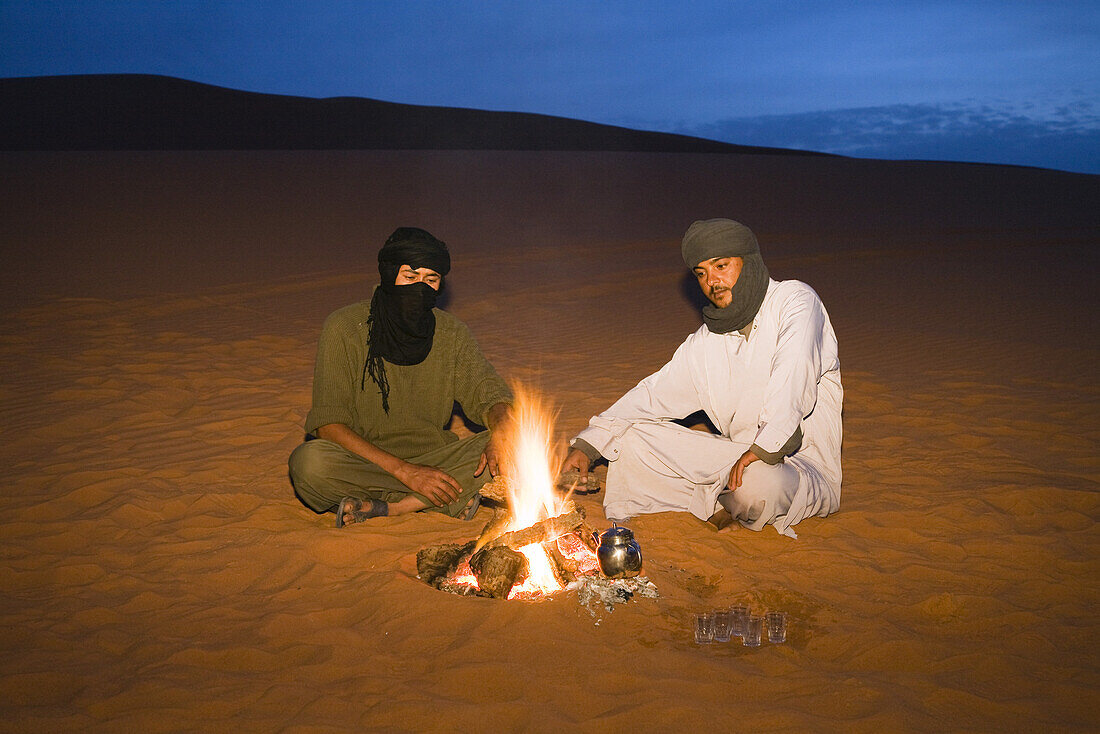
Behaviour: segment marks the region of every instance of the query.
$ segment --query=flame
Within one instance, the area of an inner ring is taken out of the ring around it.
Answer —
[[[564,508],[564,501],[555,493],[554,484],[563,455],[556,449],[552,429],[557,413],[535,393],[519,383],[513,383],[512,387],[516,398],[511,413],[510,425],[505,429],[507,437],[505,459],[506,475],[512,479],[509,486],[510,502],[513,512],[513,522],[509,530],[523,529],[540,520],[560,514]]]
[[[565,509],[564,499],[555,492],[555,481],[562,458],[553,437],[553,425],[558,413],[536,393],[519,383],[512,383],[515,398],[507,431],[506,454],[504,460],[505,472],[513,481],[509,482],[510,505],[513,515],[508,531],[523,529],[541,520],[558,515]],[[530,577],[512,589],[509,599],[556,592],[562,588],[544,548],[537,543],[518,549],[527,557],[530,567]]]
[[[558,413],[534,391],[514,382],[512,386],[516,398],[507,425],[498,428],[504,435],[505,454],[501,459],[501,468],[505,477],[511,514],[507,527],[499,528],[500,533],[525,529],[539,521],[560,515],[573,509],[568,493],[565,497],[556,492],[555,484],[563,454],[553,439],[553,425]],[[554,565],[542,544],[536,543],[517,549],[528,559],[529,577],[511,589],[508,599],[536,600],[562,590]],[[570,560],[579,573],[590,575],[598,572],[598,563],[595,555],[577,534],[556,539],[557,550]],[[477,580],[466,558],[451,576],[455,583],[477,588]]]

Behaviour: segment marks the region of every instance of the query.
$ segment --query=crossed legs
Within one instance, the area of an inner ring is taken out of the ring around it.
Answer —
[[[477,492],[489,477],[487,471],[480,477],[472,476],[490,436],[486,431],[446,445],[411,460],[415,463],[437,466],[455,478],[464,490],[453,503],[437,507],[424,496],[414,492],[394,477],[376,465],[332,442],[318,439],[305,442],[295,449],[288,461],[290,478],[299,499],[308,507],[318,513],[338,511],[344,498],[352,498],[360,503],[358,507],[350,506],[343,509],[375,516],[383,514],[396,515],[426,509],[457,517],[469,508]],[[379,503],[385,504],[385,512],[381,511]]]
[[[744,472],[742,486],[733,491],[725,489],[733,465],[749,446],[723,437],[688,429],[672,423],[639,423],[631,426],[618,440],[618,455],[609,464],[604,504],[608,517],[625,518],[635,515],[666,511],[688,511],[705,521],[723,509],[746,527],[757,531],[786,513],[798,488],[800,479],[797,469],[786,463],[770,465],[755,461]]]

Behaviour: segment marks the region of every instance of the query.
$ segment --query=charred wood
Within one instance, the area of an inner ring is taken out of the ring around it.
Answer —
[[[416,558],[418,576],[428,584],[437,588],[452,574],[460,562],[474,550],[476,541],[471,541],[465,544],[447,544],[419,550]]]
[[[547,541],[542,544],[547,553],[558,581],[563,587],[571,583],[577,579],[578,573],[578,569],[577,564],[562,553],[556,540],[551,541]]]
[[[477,551],[470,559],[470,567],[478,582],[479,587],[495,598],[506,599],[514,585],[523,582],[529,576],[529,565],[525,555],[506,546],[495,546]]]
[[[593,494],[600,491],[600,485],[599,480],[595,473],[589,472],[586,477],[582,480],[579,472],[574,470],[561,473],[556,480],[555,484],[555,488],[564,494],[571,492],[581,495],[588,494]]]
[[[493,509],[493,515],[482,531],[476,542],[476,550],[485,546],[505,533],[512,521],[512,516],[506,508]]]
[[[574,507],[570,512],[537,522],[527,528],[505,533],[485,544],[486,548],[505,546],[513,548],[521,548],[530,544],[554,540],[562,535],[575,531],[585,523],[585,515],[582,508]]]
[[[509,504],[510,494],[510,480],[503,475],[494,477],[487,482],[480,488],[479,492],[483,497],[505,505]]]

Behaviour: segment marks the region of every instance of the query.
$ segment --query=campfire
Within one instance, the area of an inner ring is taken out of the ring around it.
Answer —
[[[562,456],[555,449],[552,430],[554,416],[532,392],[517,385],[511,432],[502,474],[483,486],[481,493],[494,508],[494,515],[478,538],[465,544],[449,544],[423,549],[417,553],[418,577],[435,587],[453,593],[509,599],[540,599],[561,590],[580,578],[599,575],[596,535],[586,521],[584,510],[569,499],[579,481],[579,476],[556,476]]]

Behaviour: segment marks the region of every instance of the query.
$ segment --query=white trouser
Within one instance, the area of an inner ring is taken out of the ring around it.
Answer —
[[[605,513],[609,519],[625,519],[635,515],[669,511],[686,511],[705,521],[718,509],[719,494],[725,489],[733,466],[748,448],[750,444],[736,443],[724,437],[685,428],[674,423],[634,423],[618,440],[619,456],[609,462],[604,501]],[[722,504],[747,527],[757,531],[786,514],[799,486],[800,478],[798,470],[787,462],[770,466],[758,460],[745,469],[741,488],[723,498]]]

